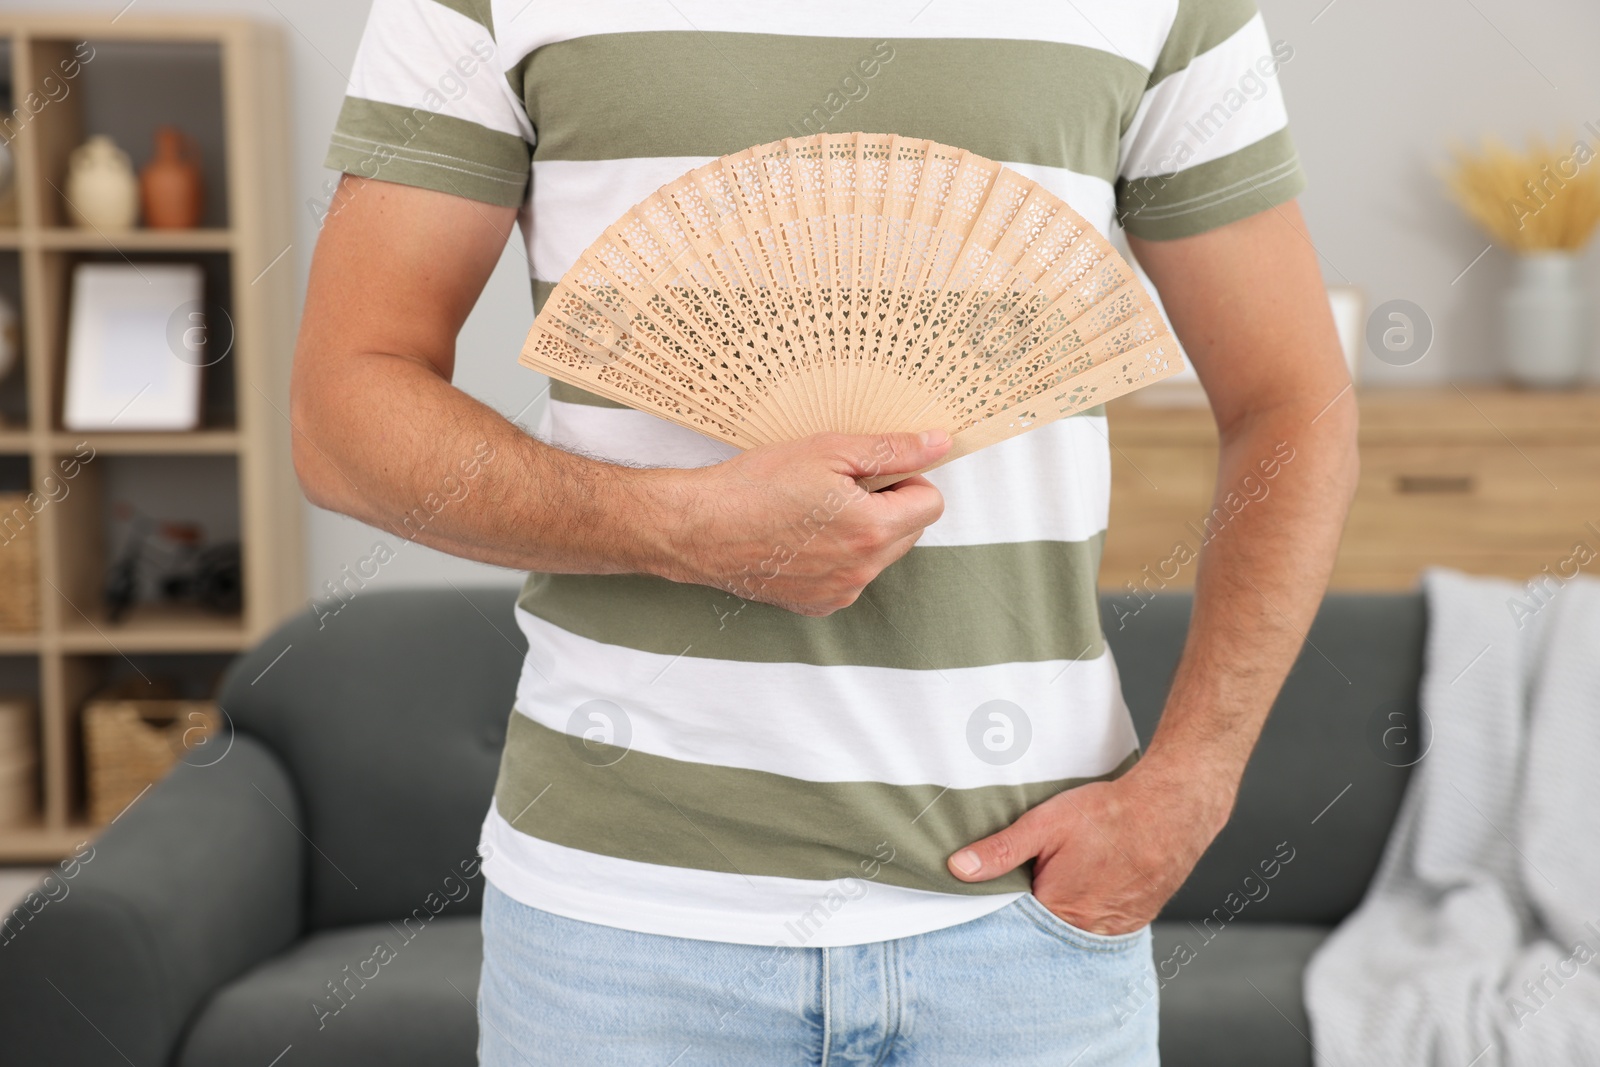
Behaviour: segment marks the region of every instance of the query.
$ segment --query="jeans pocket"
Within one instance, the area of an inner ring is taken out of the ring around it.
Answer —
[[[1142,943],[1148,936],[1149,926],[1121,934],[1103,934],[1085,930],[1066,921],[1055,914],[1030,892],[1019,899],[1018,906],[1029,919],[1044,932],[1077,947],[1095,951],[1118,952],[1127,951]]]

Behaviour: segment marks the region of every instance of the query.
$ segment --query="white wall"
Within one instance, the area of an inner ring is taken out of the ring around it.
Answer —
[[[1258,0],[1272,36],[1291,43],[1296,55],[1280,72],[1299,153],[1310,178],[1302,202],[1329,282],[1349,281],[1367,290],[1369,307],[1395,297],[1412,300],[1426,310],[1437,329],[1433,350],[1415,366],[1395,369],[1367,356],[1361,368],[1365,383],[1406,384],[1495,377],[1499,358],[1497,299],[1509,281],[1509,256],[1496,248],[1455,281],[1488,243],[1445,197],[1438,175],[1453,141],[1474,143],[1486,132],[1519,146],[1528,134],[1581,133],[1590,145],[1600,149],[1600,68],[1592,54],[1600,39],[1600,5],[1591,0],[1332,0]],[[1590,286],[1600,304],[1600,241],[1587,255]]]
[[[1495,249],[1455,280],[1487,243],[1444,198],[1436,173],[1451,139],[1470,139],[1489,131],[1518,142],[1528,131],[1554,134],[1595,122],[1590,143],[1600,143],[1600,67],[1589,54],[1600,39],[1600,5],[1591,0],[1291,0],[1258,0],[1274,37],[1289,41],[1296,53],[1280,74],[1310,186],[1302,199],[1328,280],[1365,287],[1372,305],[1391,298],[1410,298],[1429,314],[1437,330],[1433,351],[1415,366],[1393,369],[1368,356],[1362,370],[1365,381],[1401,384],[1493,377],[1497,358],[1495,299],[1507,281],[1507,256]],[[291,60],[295,200],[302,205],[292,257],[302,287],[317,227],[306,203],[324,196],[323,155],[368,5],[350,0],[137,0],[129,13],[228,11],[284,24]],[[514,361],[531,314],[524,254],[513,241],[459,341],[458,385],[508,414],[520,411],[541,386]],[[379,533],[343,517],[311,509],[307,520],[309,583],[313,590],[370,550]],[[408,544],[379,579],[386,584],[511,581],[516,577]],[[119,12],[128,0],[52,0],[54,10]],[[0,0],[1,7],[42,8],[40,0]],[[1595,250],[1590,249],[1591,285],[1599,284]]]

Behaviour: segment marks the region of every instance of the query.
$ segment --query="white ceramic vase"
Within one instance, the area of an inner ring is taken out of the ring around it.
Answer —
[[[1514,283],[1504,298],[1504,313],[1507,372],[1518,384],[1538,388],[1560,388],[1575,385],[1585,372],[1591,342],[1590,301],[1582,285],[1576,255],[1562,250],[1521,254],[1514,263]]]
[[[65,191],[69,216],[78,226],[108,232],[125,231],[133,227],[138,217],[138,183],[128,156],[108,136],[95,135],[71,152]]]

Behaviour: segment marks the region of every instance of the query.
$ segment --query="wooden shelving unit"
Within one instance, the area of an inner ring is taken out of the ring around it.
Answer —
[[[26,418],[0,423],[0,461],[25,460],[33,492],[66,456],[92,448],[65,497],[37,512],[41,617],[36,632],[0,634],[0,657],[32,664],[36,682],[41,778],[36,822],[0,830],[0,863],[53,861],[96,830],[84,824],[78,718],[83,702],[123,663],[149,670],[167,661],[222,663],[225,657],[250,646],[304,601],[300,497],[290,465],[287,384],[296,308],[291,243],[285,68],[280,35],[274,26],[230,18],[142,18],[132,12],[112,17],[0,14],[0,77],[9,78],[13,108],[25,105],[31,92],[48,101],[8,135],[17,173],[18,222],[0,228],[0,267],[8,257],[16,265],[23,335]],[[70,271],[77,261],[170,261],[200,261],[207,269],[207,301],[223,305],[233,323],[234,347],[210,376],[203,429],[184,433],[73,433],[61,426]],[[125,463],[161,464],[159,479],[174,486],[193,475],[194,463],[230,463],[229,491],[236,493],[245,606],[235,617],[143,604],[114,624],[101,605],[106,566],[118,546],[107,544],[109,468]],[[170,120],[200,139],[207,178],[207,217],[200,229],[109,234],[69,226],[62,201],[68,154],[91,133],[111,134],[139,165],[147,155],[150,126]],[[67,79],[60,68],[85,41],[95,54]],[[106,128],[114,115],[132,115],[126,129]]]

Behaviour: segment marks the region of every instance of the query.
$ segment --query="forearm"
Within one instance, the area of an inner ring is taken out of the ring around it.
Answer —
[[[1151,759],[1202,779],[1224,818],[1245,765],[1279,689],[1297,655],[1324,592],[1333,565],[1357,475],[1355,398],[1347,391],[1331,404],[1322,396],[1255,412],[1223,430],[1209,540],[1201,547],[1192,617],[1184,651],[1160,722],[1148,750]]]
[[[572,454],[536,440],[506,418],[442,379],[427,363],[405,357],[365,353],[307,370],[298,367],[293,411],[295,464],[309,498],[320,506],[352,516],[396,536],[461,556],[504,567],[571,573],[647,572],[659,569],[664,552],[659,515],[670,472],[622,467]]]

